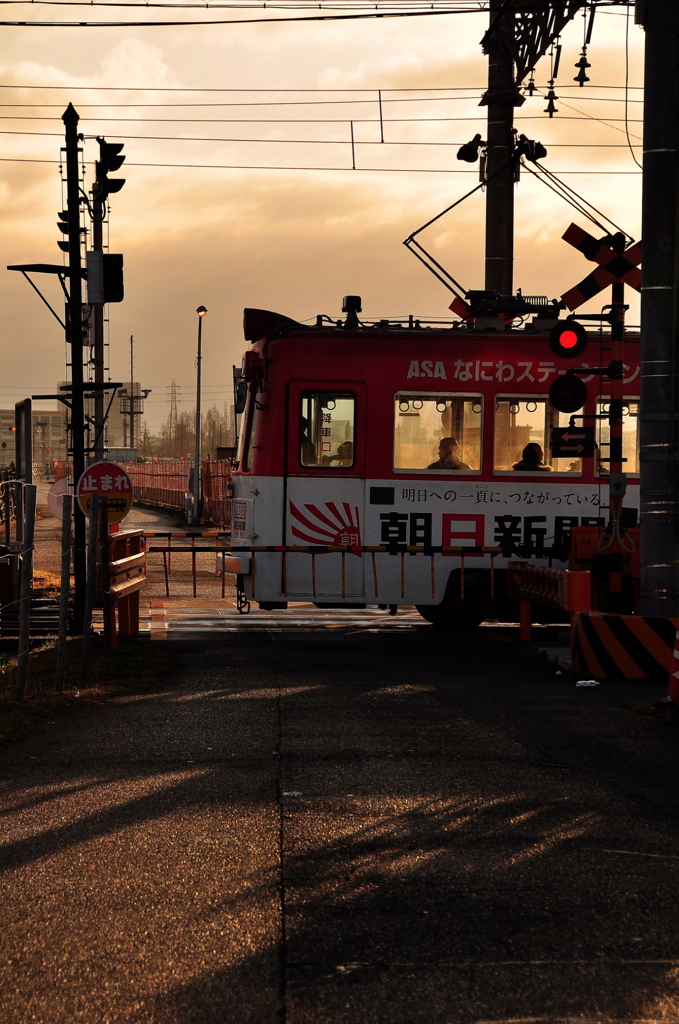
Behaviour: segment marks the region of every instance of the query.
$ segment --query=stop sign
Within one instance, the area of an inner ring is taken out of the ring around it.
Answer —
[[[79,479],[76,491],[77,500],[84,514],[89,517],[90,513],[90,503],[92,495],[97,494],[107,499],[108,519],[109,523],[119,523],[129,512],[133,499],[133,487],[130,475],[120,466],[114,462],[100,461],[89,466]]]

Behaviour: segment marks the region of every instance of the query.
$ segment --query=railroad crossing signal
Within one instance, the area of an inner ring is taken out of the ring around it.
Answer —
[[[560,321],[550,330],[549,343],[552,350],[556,355],[562,358],[574,358],[582,353],[586,347],[588,341],[586,329],[576,321],[569,319],[565,321]]]
[[[129,513],[133,499],[133,485],[128,473],[118,464],[105,461],[99,461],[89,466],[79,479],[76,490],[77,500],[84,514],[89,517],[91,496],[95,493],[107,498],[108,519],[110,524],[119,522]]]
[[[572,311],[611,284],[618,282],[629,284],[639,292],[641,288],[641,273],[639,266],[641,259],[641,242],[635,243],[620,254],[603,242],[594,238],[575,224],[571,224],[562,237],[590,260],[599,264],[598,268],[577,285],[561,296],[568,308]]]
[[[573,458],[590,457],[594,456],[595,442],[595,427],[572,427],[565,427],[553,428],[551,434],[551,450],[553,458],[560,458],[569,457]]]

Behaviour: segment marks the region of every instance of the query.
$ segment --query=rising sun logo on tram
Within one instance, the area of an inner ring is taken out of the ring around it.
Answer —
[[[291,517],[297,521],[292,523],[291,530],[293,537],[308,544],[323,546],[361,546],[359,506],[352,506],[347,502],[342,502],[339,508],[337,503],[331,501],[323,504],[304,504],[300,510],[291,500],[289,504]]]

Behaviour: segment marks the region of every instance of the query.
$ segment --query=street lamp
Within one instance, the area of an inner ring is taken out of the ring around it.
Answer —
[[[202,351],[202,320],[208,311],[206,307],[202,305],[195,310],[198,316],[197,367],[196,414],[195,419],[195,448],[193,482],[193,505],[190,517],[190,522],[199,522],[201,510],[201,466],[200,462],[201,450],[201,373]]]

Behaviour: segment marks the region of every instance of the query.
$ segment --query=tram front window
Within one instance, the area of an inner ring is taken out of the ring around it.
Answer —
[[[570,418],[567,414],[559,413],[545,398],[507,397],[496,397],[495,408],[494,453],[494,467],[495,471],[578,473],[582,473],[582,461],[574,450],[573,457],[565,458],[552,458],[550,450],[551,429],[568,425]]]
[[[481,466],[482,395],[441,395],[433,396],[429,393],[396,393],[395,398],[394,470],[468,471],[479,471]]]
[[[355,461],[354,451],[355,439],[355,396],[351,393],[306,391],[302,394],[300,416],[300,462],[302,466],[340,469],[352,467]]]

